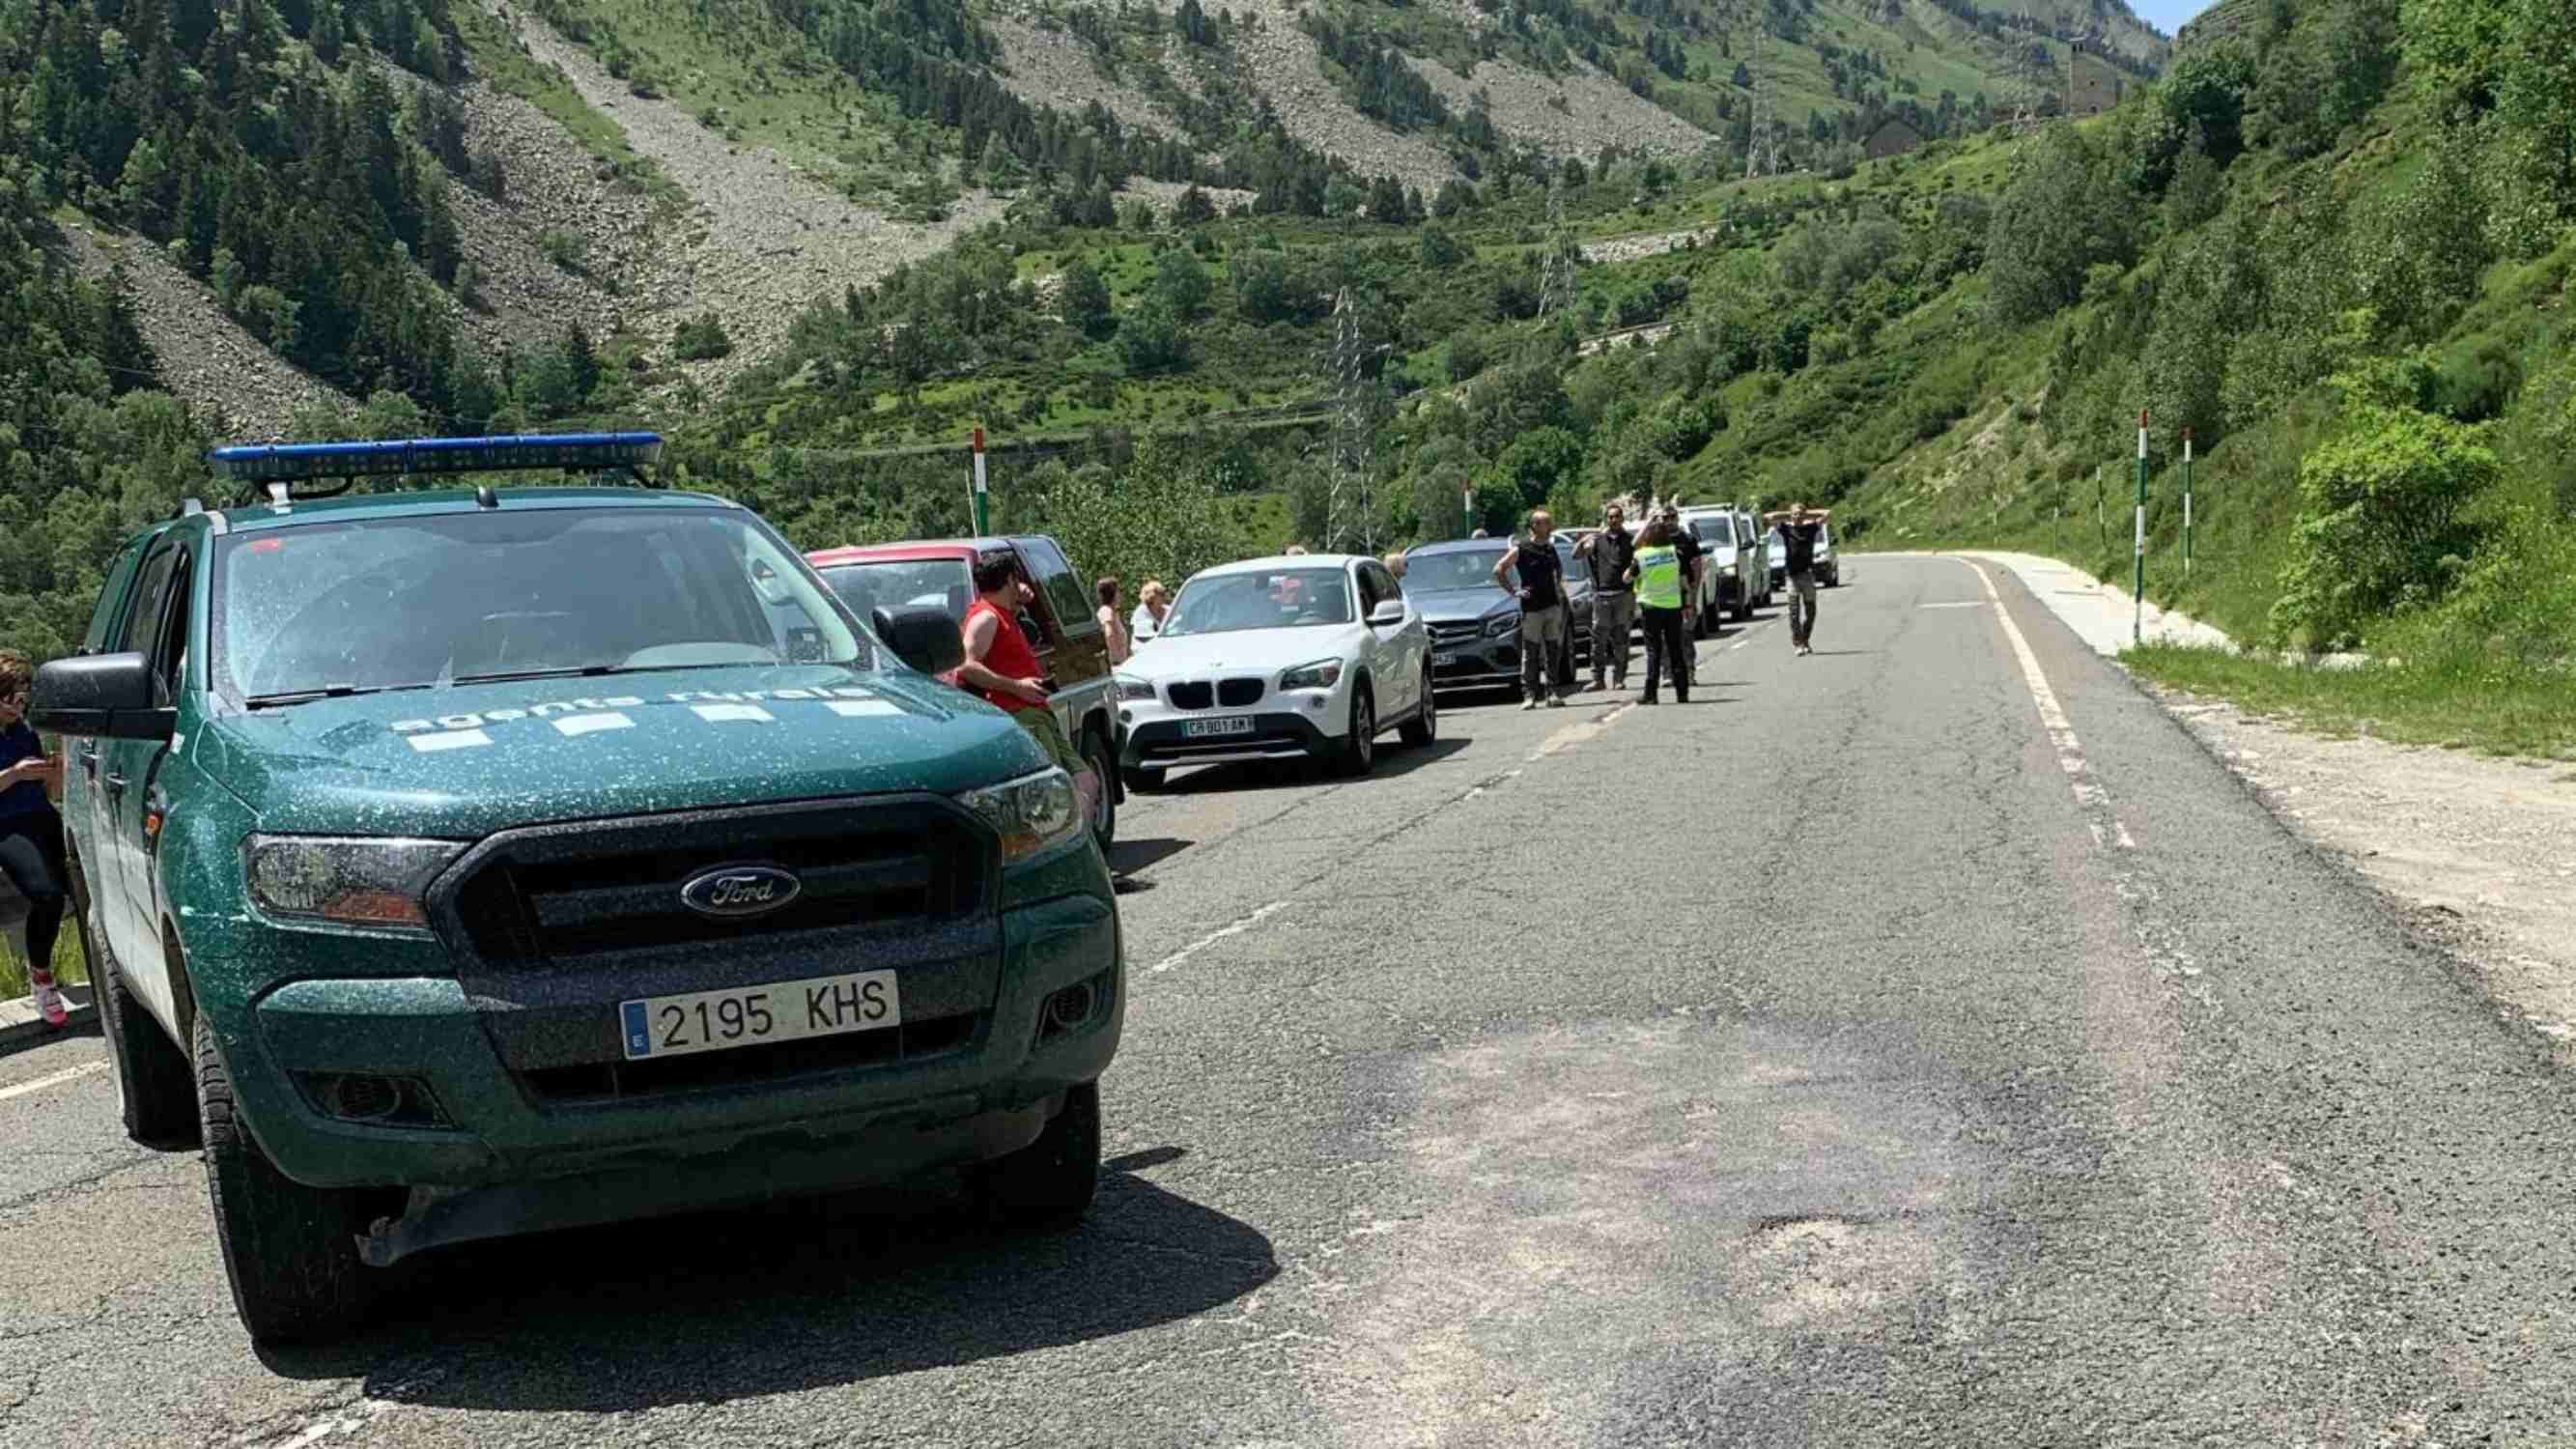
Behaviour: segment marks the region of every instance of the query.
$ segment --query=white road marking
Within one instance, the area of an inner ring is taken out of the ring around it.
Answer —
[[[1598,736],[1613,723],[1636,707],[1633,702],[1618,706],[1599,719],[1583,721],[1561,728],[1550,735],[1527,759],[1532,762],[1561,752]]]
[[[1919,605],[1920,609],[1951,609],[1988,607],[1986,601],[1976,600],[1928,603]]]
[[[2108,811],[2108,795],[2090,775],[2079,740],[2026,639],[2002,603],[1983,565],[1967,561],[1978,577],[2016,655],[2042,721],[2058,753],[2058,759],[2080,806]]]
[[[734,722],[774,722],[774,716],[756,705],[719,703],[715,704],[694,704],[689,707],[703,720],[711,723]]]
[[[605,712],[556,717],[550,722],[565,737],[576,737],[595,732],[633,728],[633,719],[621,712]]]
[[[490,745],[492,741],[488,733],[480,728],[409,735],[405,737],[415,751],[426,753]]]
[[[104,1061],[93,1061],[8,1087],[0,1089],[0,1101],[45,1090],[106,1069],[108,1063]]]
[[[1246,932],[1270,916],[1286,908],[1291,902],[1282,900],[1264,905],[1241,919],[1196,940],[1148,968],[1148,974],[1160,974],[1179,965],[1196,953],[1217,942]]]

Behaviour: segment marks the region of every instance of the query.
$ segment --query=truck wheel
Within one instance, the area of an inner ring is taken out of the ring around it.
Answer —
[[[1336,762],[1342,774],[1353,777],[1364,776],[1374,766],[1377,724],[1372,697],[1363,683],[1354,690],[1349,725],[1349,735]]]
[[[130,992],[100,930],[94,932],[86,915],[80,926],[91,969],[94,998],[110,1052],[126,1133],[136,1143],[157,1149],[191,1146],[198,1136],[198,1101],[187,1055]]]
[[[1437,739],[1436,701],[1431,673],[1426,669],[1421,685],[1422,699],[1420,709],[1414,718],[1401,726],[1401,737],[1407,745],[1417,747],[1429,746]]]
[[[197,1017],[194,1036],[205,1166],[221,1252],[239,1317],[254,1340],[264,1344],[304,1343],[341,1336],[363,1319],[375,1286],[357,1253],[356,1238],[364,1229],[360,1192],[309,1188],[287,1178],[268,1160],[239,1116],[233,1087],[206,1017]]]
[[[1062,1107],[1033,1144],[982,1166],[975,1175],[985,1201],[1003,1218],[1032,1225],[1066,1225],[1082,1216],[1093,1200],[1098,1181],[1101,1145],[1101,1111],[1097,1081],[1069,1088]]]
[[[1098,801],[1093,826],[1096,841],[1105,855],[1114,843],[1117,811],[1117,774],[1109,747],[1102,733],[1097,728],[1085,731],[1082,755],[1085,763],[1094,773],[1098,787]]]

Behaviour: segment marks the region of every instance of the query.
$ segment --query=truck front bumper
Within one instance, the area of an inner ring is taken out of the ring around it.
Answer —
[[[465,1238],[646,1216],[801,1191],[868,1185],[1000,1156],[1034,1140],[1070,1088],[1099,1078],[1124,1030],[1123,942],[1113,901],[1086,891],[1001,912],[997,982],[987,1008],[909,1050],[898,1042],[840,1062],[785,1058],[776,1072],[732,1070],[630,1094],[550,1093],[500,1059],[480,1006],[455,977],[291,980],[254,1001],[246,1031],[218,1032],[249,1123],[264,1152],[289,1178],[314,1187],[412,1187],[412,1209],[370,1241],[378,1261]],[[351,1120],[328,1113],[311,1084],[336,1075],[419,1085],[433,1119],[401,1125]],[[1049,998],[1088,985],[1094,1009],[1070,1028],[1047,1017]],[[906,1032],[909,1027],[824,1040],[854,1042]],[[735,1056],[717,1051],[681,1063]]]

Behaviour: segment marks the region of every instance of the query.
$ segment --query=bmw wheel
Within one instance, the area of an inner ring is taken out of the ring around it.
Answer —
[[[1350,720],[1350,734],[1344,744],[1339,762],[1342,773],[1354,777],[1366,775],[1374,765],[1377,722],[1372,697],[1363,683],[1354,689]]]

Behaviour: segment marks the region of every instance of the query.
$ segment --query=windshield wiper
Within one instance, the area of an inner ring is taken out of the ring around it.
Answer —
[[[620,667],[608,665],[583,666],[496,672],[451,676],[443,682],[452,685],[572,677],[595,677],[624,672]]]
[[[279,692],[248,697],[244,702],[246,708],[254,710],[264,708],[290,706],[326,698],[339,698],[383,692],[386,686],[362,687],[353,684],[341,683],[306,690]]]

